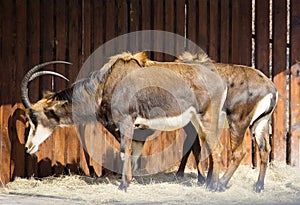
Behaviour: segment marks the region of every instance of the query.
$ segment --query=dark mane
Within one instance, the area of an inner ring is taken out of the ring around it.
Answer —
[[[127,61],[134,60],[141,66],[145,64],[148,59],[145,53],[141,52],[134,55],[128,52],[117,55],[111,57],[108,63],[105,64],[101,69],[91,72],[88,77],[77,81],[70,87],[64,90],[58,92],[51,95],[51,99],[61,101],[66,100],[70,103],[83,103],[87,101],[92,102],[97,91],[99,84],[103,83],[106,77],[110,72],[114,65],[120,60]],[[85,99],[88,97],[90,99]]]
[[[52,98],[54,100],[63,101],[61,100],[66,100],[70,103],[72,103],[73,87],[74,89],[73,85],[72,87],[66,89],[58,92],[53,95]]]

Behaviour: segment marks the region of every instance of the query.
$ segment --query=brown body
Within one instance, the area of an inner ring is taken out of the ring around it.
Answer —
[[[215,82],[221,82],[221,78],[214,72],[199,65],[189,65],[181,63],[162,63],[149,61],[143,52],[133,55],[125,53],[113,57],[104,67],[93,73],[86,79],[75,83],[72,87],[57,93],[50,93],[35,104],[31,105],[26,94],[26,90],[23,85],[23,101],[27,108],[27,116],[31,125],[31,129],[26,146],[30,154],[36,153],[38,147],[54,130],[58,126],[64,126],[76,123],[88,123],[96,120],[100,122],[120,140],[121,146],[121,156],[123,160],[123,168],[121,189],[126,189],[131,178],[131,156],[134,152],[132,143],[139,143],[132,140],[135,129],[145,128],[170,131],[184,127],[191,123],[197,131],[201,140],[205,140],[212,155],[214,168],[211,179],[208,185],[209,189],[216,190],[218,186],[219,165],[221,152],[218,137],[218,119],[226,94],[226,87],[224,83],[215,84]],[[26,80],[31,75],[26,75],[24,86],[27,86]]]
[[[227,113],[227,118],[230,130],[230,138],[232,154],[232,160],[226,172],[220,180],[219,189],[221,191],[225,189],[231,177],[239,165],[245,154],[242,144],[247,127],[250,127],[251,133],[255,138],[259,148],[261,161],[260,168],[260,173],[255,188],[255,192],[260,192],[264,187],[264,181],[268,158],[271,149],[269,142],[269,121],[277,102],[277,91],[275,85],[265,76],[258,70],[246,66],[238,65],[231,65],[219,63],[213,63],[214,67],[227,85],[228,90],[226,99],[224,104],[223,111]],[[194,56],[190,54],[185,54],[180,60],[189,64],[196,63],[205,64],[209,59],[203,61],[203,57],[199,56]],[[178,171],[178,175],[183,175],[185,165],[189,154],[191,150],[183,157],[183,158]],[[197,161],[199,162],[199,150],[195,144],[192,149]],[[194,142],[199,145],[199,140]]]

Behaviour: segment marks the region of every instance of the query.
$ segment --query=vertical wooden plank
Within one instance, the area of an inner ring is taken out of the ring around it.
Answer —
[[[11,104],[13,97],[10,92],[10,87],[16,87],[15,80],[15,70],[16,66],[15,61],[16,61],[15,44],[15,34],[15,29],[16,25],[15,14],[14,9],[15,11],[15,5],[13,1],[2,3],[3,14],[2,26],[3,24],[2,37],[2,48],[1,55],[3,67],[1,67],[1,75],[0,79],[2,82],[1,87],[0,100],[2,104]],[[11,18],[11,21],[6,20]]]
[[[140,29],[140,19],[140,2],[137,0],[130,0],[129,5],[129,30],[130,32],[137,31]]]
[[[40,1],[38,0],[31,0],[33,1],[28,1],[27,8],[27,46],[28,54],[27,52],[28,58],[28,67],[26,68],[26,72],[32,67],[40,63],[40,58],[40,5]],[[36,176],[38,175],[37,166],[37,158],[26,154],[26,176]],[[30,99],[32,102],[36,102],[39,98],[39,82],[40,81],[36,80],[32,82],[29,84]]]
[[[251,65],[252,53],[252,0],[242,0],[244,1],[240,1],[241,6],[240,7],[240,12],[242,13],[241,20],[241,43],[240,48],[242,48],[240,52],[241,56],[241,60],[240,62],[244,65],[250,66]],[[252,162],[252,138],[249,129],[248,129],[245,136],[244,140],[245,150],[247,153],[244,158],[243,162],[248,165],[251,166]]]
[[[12,88],[15,92],[14,98],[14,102],[18,102],[13,106],[11,116],[8,123],[11,129],[10,136],[12,144],[11,159],[11,174],[12,178],[17,177],[25,177],[25,165],[26,161],[25,152],[25,121],[26,123],[24,108],[21,104],[20,93],[20,87],[21,81],[24,75],[24,72],[28,65],[27,62],[27,57],[26,53],[27,49],[27,27],[27,6],[26,1],[16,1],[16,56],[15,85],[16,87]]]
[[[290,105],[291,114],[290,128],[291,132],[290,147],[291,152],[290,155],[290,164],[294,166],[300,166],[300,158],[299,153],[300,145],[299,147],[300,131],[299,127],[300,111],[299,107],[300,103],[299,92],[300,94],[299,83],[299,72],[300,71],[296,72],[297,79],[295,79],[295,76],[292,76],[291,88]],[[291,0],[291,34],[290,38],[291,46],[291,54],[290,63],[293,64],[300,59],[299,51],[300,47],[300,41],[299,43],[300,35],[300,2],[295,0]]]
[[[186,12],[187,10],[186,19],[187,17],[186,24],[186,37],[191,41],[195,43],[197,42],[197,1],[195,0],[188,0],[186,6]],[[194,49],[196,48],[187,48],[188,51],[194,53],[195,53],[198,51]]]
[[[66,41],[67,43],[66,28],[67,23],[66,14],[66,1],[64,0],[56,1],[54,6],[55,6],[54,16],[55,20],[54,24],[55,28],[55,55],[56,59],[61,60],[67,60],[67,55],[66,57],[67,52]],[[63,173],[64,171],[66,151],[66,129],[57,128],[52,135],[53,141],[53,159],[52,163],[54,174],[59,175]],[[54,90],[57,91],[66,88],[67,83],[64,79],[55,78]],[[66,66],[61,64],[55,65],[55,70],[60,73],[67,77],[66,72]]]
[[[182,37],[185,37],[185,15],[183,15],[185,12],[185,0],[176,0],[175,2],[174,0],[175,6],[175,17],[176,21],[175,26],[175,33],[181,36],[180,38],[176,38],[175,42],[175,46],[177,57],[183,53],[185,49],[184,47],[184,43],[181,38]]]
[[[116,31],[117,21],[111,21],[111,16],[117,16],[116,9],[116,2],[114,1],[106,1],[106,36],[105,41],[107,42],[112,39],[116,37],[117,33]],[[109,169],[115,170],[115,165],[117,166],[114,159],[117,157],[115,152],[114,151],[114,144],[116,143],[115,138],[110,135],[106,135],[106,141],[108,144],[108,146],[106,146],[106,152],[105,156],[106,160],[106,165],[107,165]],[[109,47],[106,47],[105,51],[105,55],[107,56],[111,56],[116,54],[116,47],[118,47],[119,46],[114,43],[116,42],[111,42]],[[132,13],[136,13],[135,9],[133,9]]]
[[[13,106],[11,110],[11,116],[7,119],[8,123],[9,128],[10,127],[9,131],[9,135],[11,143],[12,143],[11,148],[11,176],[12,178],[17,177],[25,177],[25,135],[24,137],[25,131],[25,121],[26,123],[25,117],[24,106],[19,103]]]
[[[127,1],[125,0],[118,0],[116,1],[117,11],[117,17],[118,15],[117,21],[117,25],[116,36],[119,36],[127,33],[128,28],[127,27]],[[127,41],[125,40],[123,41],[118,43],[117,49],[117,53],[121,53],[127,50]],[[143,0],[142,2],[144,2]]]
[[[210,3],[210,22],[209,27],[210,25],[209,31],[210,29],[209,48],[209,57],[218,62],[220,61],[220,24],[221,26],[220,19],[220,12],[219,7],[220,3],[219,0],[211,0]]]
[[[61,60],[67,60],[67,34],[66,36],[67,28],[67,20],[66,11],[67,9],[66,4],[66,0],[55,1],[55,14],[54,12],[55,24],[55,55],[56,59]],[[60,78],[55,78],[55,85],[54,83],[55,88],[54,88],[56,91],[61,90],[67,87],[67,81],[64,80]],[[59,73],[60,73],[68,77],[66,74],[67,74],[66,70],[70,70],[70,66],[66,67],[65,65],[60,64],[56,64],[55,66],[55,70]]]
[[[165,0],[164,15],[165,13],[165,27],[164,31],[175,33],[175,26],[176,22],[175,13],[174,0]],[[165,55],[164,60],[166,61],[170,61],[170,62],[175,60],[175,56],[171,56],[175,54],[175,39],[167,39],[167,36],[164,36],[164,47],[165,53],[167,52],[171,54],[172,55]],[[167,136],[169,136],[168,134]]]
[[[93,52],[101,46],[104,42],[105,29],[104,28],[105,23],[104,22],[105,18],[104,1],[98,0],[94,1],[92,1],[93,12],[92,21],[93,22],[92,27],[92,40],[91,38],[92,43],[91,48],[92,46],[92,52]],[[102,166],[102,159],[104,156],[104,154],[102,154],[100,159],[93,160],[93,156],[90,156],[90,164],[93,168],[97,176],[101,176],[103,171]],[[98,62],[104,62],[103,56],[98,56],[96,57],[100,59],[94,59],[94,71],[99,66]],[[100,144],[103,145],[103,149],[101,152],[105,153],[106,152],[106,148],[104,142]]]
[[[54,54],[54,24],[53,17],[54,5],[53,1],[42,0],[41,3],[41,11],[40,9],[41,15],[41,30],[41,61],[44,62],[53,60]],[[38,173],[40,177],[48,176],[52,174],[52,170],[51,163],[53,152],[52,153],[53,145],[53,138],[51,135],[46,141],[39,146],[38,158],[39,166],[39,173]],[[40,96],[42,96],[42,92],[52,90],[52,76],[42,76],[39,78],[40,86],[40,92],[41,92]],[[47,70],[53,70],[53,66],[47,66]]]
[[[240,63],[244,65],[250,66],[251,64],[252,52],[252,5],[251,0],[241,0],[239,1],[240,7],[239,5],[240,11],[239,9],[241,19],[239,20],[241,21],[240,28],[240,43],[239,47],[240,49]]]
[[[251,5],[251,0],[242,1],[240,0],[232,0],[231,19],[232,20],[231,27],[231,46],[230,59],[231,63],[250,65],[251,63],[251,39],[252,35],[251,30],[251,22],[252,18],[251,13],[252,10]],[[244,164],[252,164],[252,143],[250,134],[248,129],[244,137],[243,144],[243,149],[247,152],[242,162]]]
[[[113,16],[117,16],[116,11],[116,5],[115,1],[111,0],[112,1],[105,1],[106,16],[105,17],[105,42],[107,42],[111,40],[116,37],[116,20],[112,20],[111,17]],[[113,40],[109,45],[109,47],[105,47],[105,55],[107,56],[111,56],[116,54],[116,50],[115,47],[117,46]]]
[[[270,5],[269,1],[260,1],[256,0],[255,5],[255,62],[256,68],[262,71],[266,76],[270,76],[269,67],[269,56],[270,52],[269,39],[269,34],[270,30],[269,25]],[[276,19],[274,19],[273,24],[273,25],[277,23]],[[274,2],[274,6],[277,4],[275,0]]]
[[[232,0],[232,10],[231,16],[232,14],[231,33],[231,50],[230,63],[234,63],[239,64],[241,63],[239,59],[239,54],[240,54],[239,50],[241,41],[239,34],[240,34],[240,29],[241,25],[240,20],[240,15],[239,13],[241,12],[239,6],[239,0]]]
[[[127,20],[127,4],[126,0],[120,0],[116,1],[117,11],[118,18],[117,25],[117,32],[116,30],[117,35],[122,35],[126,33],[127,31],[127,24],[126,26]]]
[[[273,115],[273,133],[272,146],[273,144],[272,158],[277,161],[286,161],[286,133],[287,129],[286,124],[286,109],[287,105],[286,80],[286,67],[287,55],[286,51],[287,28],[287,0],[278,0],[273,2],[273,47],[272,60],[273,76],[273,80],[277,88],[278,92],[278,100],[276,108]]]
[[[220,41],[219,45],[220,49],[219,58],[220,62],[225,63],[229,63],[230,59],[230,46],[231,40],[230,42],[231,26],[231,9],[230,11],[231,1],[229,0],[223,0],[219,3],[220,5],[220,20],[219,18],[220,24]],[[223,145],[222,161],[223,169],[229,166],[231,154],[230,137],[230,132],[229,128],[223,128],[225,129],[221,129],[221,142]]]
[[[251,15],[252,7],[251,0],[233,0],[232,5],[232,62],[245,65],[251,65],[251,49],[252,31],[251,27],[252,23],[252,13]],[[246,164],[251,165],[252,161],[252,142],[250,133],[248,129],[244,137],[243,144],[244,149],[246,152],[246,154],[242,162],[242,163]]]
[[[11,105],[13,100],[13,96],[11,93],[11,87],[16,88],[16,73],[15,75],[16,70],[15,35],[16,29],[15,31],[16,24],[15,15],[15,4],[12,0],[8,2],[0,2],[1,10],[1,15],[2,19],[0,21],[2,25],[1,36],[1,59],[2,65],[0,68],[1,75],[0,76],[0,81],[2,81],[0,89],[1,89],[0,98],[0,131],[2,136],[0,140],[1,140],[1,145],[0,149],[1,155],[0,179],[3,184],[5,184],[9,182],[11,178],[11,148],[10,129],[8,121],[11,114]],[[11,18],[11,21],[6,20]]]
[[[105,35],[104,26],[104,15],[105,13],[103,7],[104,9],[103,1],[99,0],[97,0],[93,2],[94,4],[93,8],[94,12],[93,21],[93,38],[94,44],[93,48],[94,50],[96,49],[104,43],[104,33]]]
[[[129,31],[132,32],[138,31],[141,29],[142,19],[141,21],[142,13],[141,2],[138,0],[133,0],[129,2]],[[135,52],[142,51],[142,36],[138,35],[133,38],[131,37],[129,40],[129,49],[131,52]]]
[[[291,79],[290,86],[291,84],[290,97],[290,108],[291,112],[290,114],[291,119],[290,124],[291,134],[290,138],[288,142],[289,154],[288,152],[287,162],[293,166],[295,166],[299,167],[300,165],[300,157],[299,153],[300,147],[300,102],[299,98],[300,96],[300,87],[299,89],[300,81],[299,74],[300,70],[300,66],[298,62],[291,67]]]
[[[3,161],[2,160],[2,156],[6,157],[5,154],[2,154],[2,146],[3,142],[2,142],[4,138],[4,130],[2,124],[2,111],[3,109],[1,104],[0,106],[0,157],[1,161],[0,165],[1,165],[0,167],[5,166]],[[5,177],[6,179],[5,171],[2,171],[2,167],[0,170],[0,181],[1,187],[3,184],[7,184],[6,183]]]
[[[256,0],[255,3],[255,67],[263,72],[266,76],[270,76],[269,67],[269,61],[270,49],[269,40],[270,28],[269,24],[270,8],[270,2],[268,1],[260,1]],[[259,161],[259,152],[258,154],[257,151],[258,150],[257,145],[253,139],[253,146],[254,144],[252,151],[257,153],[253,154],[252,153],[253,159],[253,164],[255,168],[260,162]]]
[[[11,106],[7,104],[8,105],[1,105],[0,108],[0,122],[1,140],[1,145],[0,149],[1,153],[1,160],[0,175],[0,179],[3,184],[5,184],[9,182],[11,178],[10,165],[11,167],[11,143],[9,133],[9,129],[8,120],[10,116],[11,112]]]
[[[16,81],[15,86],[13,89],[15,90],[14,97],[14,102],[21,102],[20,95],[21,97],[20,90],[20,84],[22,79],[24,75],[24,71],[27,67],[28,66],[26,61],[27,61],[26,49],[27,47],[26,43],[27,37],[26,31],[27,15],[27,6],[25,1],[16,1],[16,53],[16,72],[15,70],[16,77]]]
[[[251,16],[252,7],[251,0],[247,0],[243,1],[239,0],[233,0],[232,3],[232,46],[232,54],[231,59],[232,57],[232,63],[242,64],[247,65],[251,65],[251,48],[252,32],[251,28],[252,14]]]
[[[204,52],[208,53],[209,49],[209,12],[208,14],[209,8],[209,1],[207,0],[199,0],[198,5],[198,11],[199,15],[198,20],[198,25],[195,27],[199,29],[198,35],[197,44]]]
[[[163,30],[164,28],[164,6],[163,4],[164,2],[160,0],[154,0],[152,1],[153,9],[153,30]],[[154,36],[153,36],[155,40],[153,45],[155,51],[163,51],[163,44],[164,40],[162,36],[157,36],[155,33]],[[164,55],[161,53],[156,52],[155,54],[154,52],[154,59],[158,61],[163,61]]]
[[[91,53],[92,41],[92,18],[93,14],[92,1],[90,0],[86,0],[82,2],[82,50],[81,55],[82,62],[81,64],[87,60]],[[85,175],[90,175],[89,165],[90,163],[90,158],[86,150],[85,151],[86,147],[82,142],[82,137],[80,136],[81,147],[80,156],[80,165],[81,169]]]
[[[105,8],[104,1],[100,0],[95,0],[97,1],[92,1],[93,5],[93,17],[92,22],[93,20],[92,29],[92,50],[93,52],[99,48],[103,43],[104,45],[105,35],[105,21],[104,23],[105,17]],[[93,66],[93,70],[98,69],[99,66],[103,66],[98,64],[102,62],[104,62],[108,59],[104,59],[104,52],[103,55],[97,56],[93,56],[97,58],[93,58],[92,60],[94,64]]]
[[[67,46],[69,49],[69,57],[68,55],[69,60],[72,64],[72,72],[69,71],[68,77],[69,75],[70,82],[74,82],[76,80],[78,72],[81,66],[79,60],[81,52],[81,28],[79,22],[81,19],[81,6],[78,0],[70,0],[67,5],[68,17],[68,21],[67,30],[68,34]],[[67,163],[69,168],[71,172],[78,172],[78,164],[80,161],[80,144],[75,127],[70,127],[68,136],[67,153]]]
[[[3,39],[3,31],[4,29],[3,22],[4,17],[3,12],[4,14],[3,9],[3,3],[5,2],[1,1],[0,4],[0,60],[2,63],[5,57],[4,58]],[[2,89],[4,82],[1,77],[0,75],[0,89]],[[4,104],[4,102],[2,100],[2,95],[0,92],[0,105]],[[1,63],[0,66],[0,71],[3,71],[4,67]],[[0,152],[1,154],[1,150]]]
[[[225,63],[229,63],[230,37],[230,23],[231,25],[230,18],[230,0],[221,0],[221,10],[220,14],[221,16],[221,20],[220,18],[221,23],[220,30],[221,28],[220,37],[220,62]]]
[[[111,19],[112,16],[116,16],[116,4],[114,0],[110,0],[112,1],[105,1],[106,8],[105,6],[106,12],[106,25],[105,40],[106,42],[112,39],[116,36],[116,29],[115,31],[116,25],[116,21]]]
[[[129,17],[128,21],[129,27],[129,32],[134,32],[140,30],[140,20],[141,22],[140,15],[141,11],[140,10],[140,1],[138,0],[131,0],[127,3],[129,3]],[[130,38],[128,41],[128,45],[129,51],[134,52],[140,51],[141,47],[141,39],[137,38],[139,37],[137,36],[134,38]]]
[[[41,61],[43,62],[50,61],[54,59],[54,1],[41,0],[41,5],[40,13],[41,21],[41,25],[40,29],[41,33],[41,45],[40,49],[41,53]],[[42,96],[43,92],[53,90],[52,83],[52,77],[50,76],[42,76],[39,78],[40,82],[40,96]],[[54,66],[50,65],[45,69],[49,70],[53,70],[53,67]]]
[[[82,12],[83,20],[83,37],[82,35],[83,43],[83,48],[82,55],[83,53],[82,59],[83,57],[83,63],[89,57],[91,53],[92,41],[92,24],[93,10],[92,5],[93,7],[92,0],[85,0],[83,3],[83,9],[82,7],[83,13]]]
[[[152,6],[151,4],[152,0],[143,0],[145,1],[140,1],[140,5],[141,11],[140,18],[141,30],[151,30],[153,23],[153,15],[151,11]],[[148,51],[153,49],[152,48],[153,44],[151,38],[153,37],[148,33],[142,33],[141,40],[141,45],[140,49],[145,51],[148,50]]]

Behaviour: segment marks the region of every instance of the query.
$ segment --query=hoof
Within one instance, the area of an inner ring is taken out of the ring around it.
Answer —
[[[264,184],[260,183],[257,183],[254,187],[254,191],[257,193],[261,193],[262,190],[264,190]]]
[[[204,177],[200,176],[198,176],[198,180],[197,184],[200,186],[204,185],[206,180],[205,179]]]
[[[123,190],[123,191],[127,192],[127,189],[129,185],[127,184],[121,183],[118,188],[119,190]]]
[[[206,187],[209,191],[214,192],[218,191],[218,183],[211,183],[206,186]]]
[[[227,188],[226,185],[219,183],[218,186],[217,191],[220,192],[224,192],[226,189]]]
[[[177,172],[176,175],[178,177],[184,177],[184,173],[182,172]]]

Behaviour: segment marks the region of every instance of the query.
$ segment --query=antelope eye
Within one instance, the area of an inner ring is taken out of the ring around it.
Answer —
[[[46,115],[48,119],[53,119],[57,122],[58,122],[60,121],[59,117],[55,114],[54,110],[47,110],[49,111],[45,111],[45,115]]]

